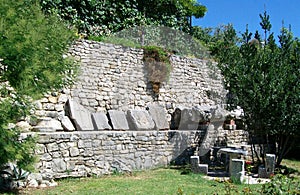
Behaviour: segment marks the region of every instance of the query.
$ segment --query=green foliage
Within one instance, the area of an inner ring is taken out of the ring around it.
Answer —
[[[262,43],[257,39],[261,39],[257,32],[252,40],[252,33],[246,30],[241,39],[238,38],[234,29],[230,27],[221,32],[221,36],[217,41],[213,43],[213,52],[218,58],[220,67],[225,78],[226,85],[229,91],[229,104],[234,107],[240,106],[244,109],[245,115],[244,120],[251,135],[264,137],[269,147],[267,152],[276,152],[277,161],[277,165],[279,165],[283,157],[292,146],[295,141],[300,135],[299,127],[300,125],[300,114],[299,110],[300,100],[300,84],[299,80],[300,76],[300,66],[299,49],[300,43],[298,39],[294,39],[291,32],[284,28],[279,36],[279,45],[275,44],[273,32],[266,38],[267,42]],[[269,23],[269,16],[265,14],[262,17],[262,26],[265,33],[269,31],[271,27]],[[270,146],[276,146],[276,149]]]
[[[9,177],[6,179],[10,180],[12,180],[16,181],[26,179],[26,178],[29,174],[29,172],[23,170],[15,165],[11,164],[10,166],[5,167],[5,169],[0,171],[0,174],[2,175],[6,175]]]
[[[63,54],[68,46],[75,37],[75,33],[67,28],[60,20],[53,16],[45,17],[41,11],[39,6],[36,0],[16,0],[18,1],[1,0],[0,23],[0,55],[3,60],[2,64],[6,66],[6,71],[1,72],[1,80],[9,81],[11,86],[20,93],[32,96],[43,93],[51,88],[57,88],[62,86],[64,80],[62,78],[72,69],[72,65],[70,61],[63,58]]]
[[[263,185],[260,192],[262,193],[260,194],[278,194],[291,195],[300,194],[300,185],[299,180],[293,179],[294,178],[289,178],[283,175],[277,174],[271,180],[271,182],[264,184]]]
[[[30,101],[35,98],[41,97],[43,93],[53,89],[57,89],[70,82],[72,75],[76,69],[72,60],[64,57],[67,47],[75,39],[75,32],[71,30],[58,18],[50,15],[45,17],[41,11],[39,3],[35,0],[18,0],[14,1],[8,0],[0,0],[0,57],[2,60],[0,66],[0,152],[1,156],[0,161],[0,168],[9,162],[15,162],[20,168],[29,169],[31,164],[34,160],[33,153],[35,140],[30,136],[20,140],[20,130],[12,124],[26,117],[32,108]]]
[[[155,25],[162,25],[172,27],[178,29],[184,29],[186,32],[189,31],[191,25],[188,17],[195,16],[196,18],[203,17],[206,11],[206,7],[197,3],[195,0],[182,0],[178,1],[168,0],[154,0],[150,1],[138,0],[113,0],[105,1],[85,0],[81,1],[69,0],[60,1],[46,0],[40,0],[43,9],[45,13],[57,13],[62,18],[78,28],[80,34],[87,36],[99,36],[108,35],[134,26],[154,24]]]
[[[171,51],[177,55],[198,57],[199,58],[207,58],[209,53],[207,49],[203,47],[203,44],[197,39],[190,35],[179,30],[168,27],[162,26],[146,25],[144,26],[138,26],[123,30],[119,32],[115,33],[108,37],[104,38],[104,41],[115,43],[117,42],[114,40],[122,40],[121,44],[125,46],[143,47],[144,46],[156,46],[164,48],[167,50]]]

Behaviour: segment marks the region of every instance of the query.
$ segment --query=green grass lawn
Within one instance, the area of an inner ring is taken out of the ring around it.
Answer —
[[[205,180],[202,175],[196,174],[181,174],[182,170],[161,168],[147,171],[135,172],[130,175],[114,175],[97,178],[66,179],[59,181],[59,186],[54,188],[32,190],[34,189],[23,191],[23,193],[30,194],[90,194],[102,194],[113,195],[117,194],[126,195],[151,194],[155,195],[192,194],[225,194],[225,184],[221,182]],[[248,185],[237,185],[240,190]],[[253,189],[258,187],[258,184],[249,186]]]
[[[160,168],[158,169],[133,172],[132,174],[104,176],[97,178],[83,178],[63,179],[58,181],[59,185],[53,188],[39,189],[27,189],[21,192],[23,194],[53,195],[62,194],[70,194],[74,195],[78,194],[83,195],[99,194],[104,195],[136,195],[140,194],[144,195],[178,195],[185,194],[183,195],[221,194],[229,194],[229,189],[232,194],[248,194],[241,192],[250,186],[251,192],[254,192],[261,188],[261,185],[236,185],[221,181],[211,181],[204,179],[202,175],[189,173],[190,174],[183,174],[182,170],[169,168]],[[288,160],[284,160],[281,164],[299,172],[295,175],[299,175],[300,169],[300,161]],[[235,193],[234,188],[239,191]]]

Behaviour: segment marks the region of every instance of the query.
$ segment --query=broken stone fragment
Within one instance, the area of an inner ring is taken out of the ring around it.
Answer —
[[[145,110],[128,110],[127,113],[128,118],[129,126],[135,130],[152,130],[155,128],[155,124],[154,122],[147,111]]]

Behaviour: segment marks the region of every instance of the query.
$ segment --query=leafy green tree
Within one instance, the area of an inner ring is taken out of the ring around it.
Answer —
[[[19,140],[20,130],[11,124],[25,117],[31,108],[29,100],[40,97],[46,92],[53,89],[57,89],[68,83],[70,77],[72,77],[72,72],[75,70],[74,63],[63,55],[66,51],[67,47],[75,37],[75,31],[70,30],[58,17],[50,16],[45,17],[37,0],[17,0],[13,1],[7,0],[0,0],[0,57],[2,60],[0,66],[0,151],[1,155],[0,166],[10,161],[16,161],[21,167],[25,167],[33,161],[32,150],[32,140],[29,138],[22,141]]]
[[[265,11],[264,15],[260,15],[262,20],[261,25],[265,35],[265,42],[261,42],[259,34],[255,33],[254,39],[252,39],[252,33],[246,30],[241,39],[237,38],[234,28],[226,28],[221,37],[214,44],[214,53],[217,57],[228,88],[231,106],[241,106],[245,113],[244,121],[250,134],[251,138],[258,137],[263,138],[264,142],[267,146],[266,150],[259,155],[255,150],[255,155],[260,159],[264,160],[264,152],[270,152],[275,153],[277,158],[277,165],[280,165],[283,158],[293,146],[300,134],[299,128],[300,124],[300,81],[299,40],[294,38],[289,30],[283,27],[279,39],[279,45],[276,44],[273,33],[270,33],[271,25],[269,21],[269,17]]]
[[[191,29],[191,19],[193,15],[197,18],[203,17],[206,11],[206,7],[197,3],[195,0],[181,0],[177,1],[171,0],[110,0],[103,1],[89,0],[81,0],[83,1],[73,0],[56,1],[50,0],[40,0],[44,12],[49,13],[57,13],[62,18],[68,21],[72,25],[76,26],[81,34],[88,36],[103,36],[132,27],[142,25],[162,25],[183,30],[187,32]]]

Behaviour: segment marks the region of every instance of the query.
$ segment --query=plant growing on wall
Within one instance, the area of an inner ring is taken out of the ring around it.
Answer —
[[[143,59],[144,61],[147,74],[148,81],[152,86],[153,92],[157,95],[159,92],[159,87],[160,89],[162,83],[168,80],[170,73],[172,69],[169,57],[170,53],[164,49],[160,47],[156,46],[145,46],[144,48],[143,46],[144,52],[144,57]]]

